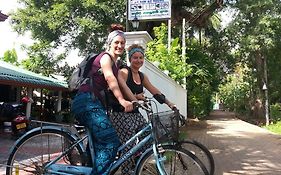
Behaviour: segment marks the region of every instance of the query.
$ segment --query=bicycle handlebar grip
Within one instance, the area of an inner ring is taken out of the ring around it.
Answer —
[[[173,106],[172,110],[175,111],[179,111],[177,107],[175,106]]]
[[[136,108],[140,107],[140,105],[138,101],[132,101],[133,105],[133,110],[138,109]]]

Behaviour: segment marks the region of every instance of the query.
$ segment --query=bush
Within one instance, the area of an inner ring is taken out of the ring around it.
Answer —
[[[276,103],[272,105],[270,105],[270,119],[274,122],[281,121],[281,105],[280,103]]]

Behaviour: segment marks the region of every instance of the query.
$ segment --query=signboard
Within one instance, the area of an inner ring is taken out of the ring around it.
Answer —
[[[159,20],[170,19],[171,17],[171,0],[128,0],[128,20],[133,20],[136,16],[138,20]]]

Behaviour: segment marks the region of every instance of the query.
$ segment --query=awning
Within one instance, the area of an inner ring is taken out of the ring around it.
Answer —
[[[9,16],[2,13],[1,12],[0,10],[0,21],[5,21],[8,17]]]
[[[36,88],[42,88],[54,90],[67,90],[68,87],[66,82],[55,79],[31,72],[16,66],[0,60],[0,84],[3,84],[17,86],[22,86]]]

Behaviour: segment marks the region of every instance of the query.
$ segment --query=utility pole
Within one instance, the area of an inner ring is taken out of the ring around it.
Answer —
[[[130,31],[129,30],[129,25],[128,16],[129,18],[128,14],[129,16],[128,9],[128,0],[126,2],[126,24],[125,29],[126,27],[126,32]]]
[[[171,43],[171,19],[169,19],[168,22],[168,50],[170,53]]]
[[[267,63],[266,56],[263,55],[264,67],[264,82],[263,89],[265,93],[265,110],[266,126],[270,125],[269,124],[269,106],[268,91],[268,84],[267,69]]]
[[[186,65],[186,22],[185,18],[183,18],[182,25],[182,57],[184,65]],[[188,104],[189,100],[188,102],[188,95],[186,83],[187,81],[187,77],[185,77],[184,80],[184,87],[186,91],[186,105],[187,117],[188,115],[188,106],[189,108]],[[186,68],[185,66],[183,71],[186,72]]]

